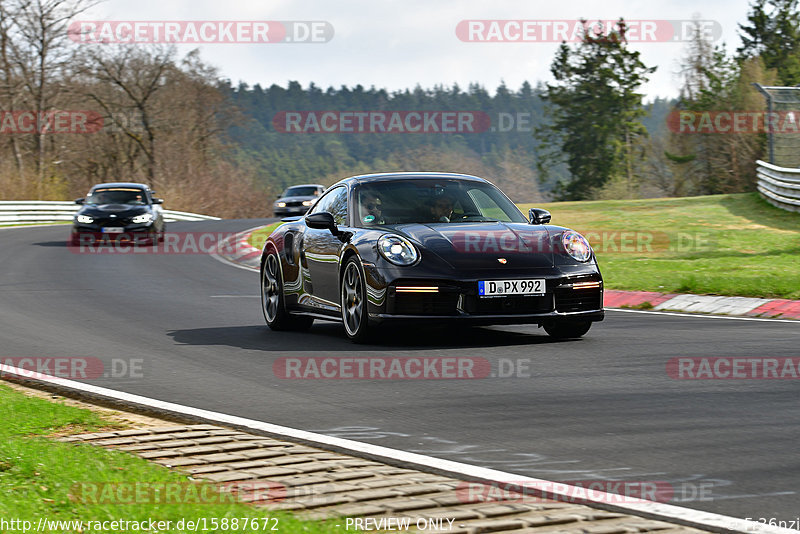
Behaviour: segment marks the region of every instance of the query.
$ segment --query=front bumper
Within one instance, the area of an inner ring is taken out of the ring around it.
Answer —
[[[153,243],[157,236],[156,228],[150,223],[144,224],[130,225],[121,227],[123,231],[120,233],[108,233],[103,231],[103,228],[98,225],[73,225],[71,237],[72,244],[77,245],[85,245],[106,242],[129,242],[139,244]]]
[[[385,281],[386,272],[371,271],[373,276],[368,275],[369,319],[376,323],[387,321],[455,321],[476,324],[550,324],[563,321],[600,321],[604,319],[602,278],[596,268],[567,273],[555,268],[535,272],[517,273],[498,276],[496,272],[458,280],[451,280],[436,278],[397,278]],[[478,295],[478,281],[500,278],[517,279],[532,278],[544,278],[546,287],[545,294],[536,296],[522,296],[512,295],[496,297],[486,297]],[[382,290],[376,290],[381,281],[385,282]]]

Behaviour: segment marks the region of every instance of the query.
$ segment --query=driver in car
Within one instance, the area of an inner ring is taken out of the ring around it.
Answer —
[[[377,193],[372,190],[361,191],[360,198],[361,198],[360,213],[362,222],[370,225],[377,224],[385,224],[385,221],[382,215],[382,201]]]
[[[433,200],[430,207],[433,220],[437,222],[451,222],[451,219],[453,211],[453,200],[449,196],[443,195]]]

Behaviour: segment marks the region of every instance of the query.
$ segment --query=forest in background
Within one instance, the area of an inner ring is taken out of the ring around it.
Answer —
[[[743,45],[731,52],[711,44],[699,26],[682,59],[682,93],[675,99],[644,102],[640,88],[654,68],[643,64],[626,41],[623,19],[614,32],[585,36],[582,43],[562,45],[551,64],[555,82],[508,88],[503,84],[491,91],[480,85],[421,88],[393,92],[359,85],[328,89],[296,83],[247,86],[224,79],[194,51],[181,58],[171,46],[71,45],[67,30],[70,21],[90,5],[89,0],[0,0],[0,199],[66,199],[82,196],[93,183],[116,180],[147,182],[167,201],[168,207],[226,217],[268,216],[273,198],[286,186],[298,183],[330,184],[352,174],[400,170],[435,170],[473,174],[489,178],[518,202],[701,195],[754,190],[754,161],[765,156],[765,134],[679,134],[667,128],[667,117],[677,110],[762,110],[766,103],[751,83],[794,85],[800,82],[800,20],[796,0],[755,0],[739,32]],[[478,133],[283,133],[275,124],[281,113],[315,110],[340,112],[471,111],[488,115],[492,127]],[[92,134],[56,133],[43,127],[31,133],[13,129],[21,110],[41,118],[60,110],[88,110],[100,119]]]

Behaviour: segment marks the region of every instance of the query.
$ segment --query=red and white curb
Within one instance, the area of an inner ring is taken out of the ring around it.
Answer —
[[[800,301],[781,299],[767,299],[759,298],[715,296],[684,294],[666,294],[655,292],[606,290],[604,294],[604,306],[608,308],[636,308],[643,309],[644,306],[655,311],[674,311],[690,313],[701,313],[745,317],[775,318],[786,319],[800,319]]]
[[[30,371],[0,363],[0,376],[10,375],[53,391],[109,402],[121,407],[153,411],[160,415],[169,414],[196,421],[226,426],[355,456],[459,479],[498,485],[507,485],[509,481],[515,481],[512,490],[529,490],[541,493],[546,487],[546,497],[565,500],[579,494],[587,496],[581,502],[586,505],[652,519],[660,520],[721,533],[734,532],[764,534],[797,534],[796,530],[657,502],[627,498],[625,503],[617,503],[620,496],[600,491],[588,493],[580,487],[505,472],[341,438],[334,437],[227,414],[186,406],[38,373],[36,380],[30,379]]]
[[[216,246],[212,256],[224,263],[247,270],[254,271],[259,271],[260,265],[261,250],[252,246],[249,241],[251,234],[264,226],[259,226],[235,234],[219,242]]]

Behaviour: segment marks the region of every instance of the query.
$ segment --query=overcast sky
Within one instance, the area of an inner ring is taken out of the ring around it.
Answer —
[[[740,45],[737,24],[746,20],[750,2],[746,0],[664,0],[660,3],[624,0],[346,0],[261,1],[253,0],[107,0],[78,20],[146,21],[327,21],[335,33],[331,41],[321,44],[276,43],[272,44],[204,44],[199,46],[203,59],[218,68],[221,76],[237,82],[286,85],[289,80],[298,80],[305,88],[311,81],[322,87],[348,85],[376,86],[392,90],[457,83],[463,88],[475,81],[492,91],[503,79],[510,88],[517,89],[523,81],[551,81],[550,68],[558,44],[550,42],[464,42],[456,35],[456,26],[463,20],[521,20],[556,21],[585,19],[653,21],[701,19],[711,21],[722,32],[716,43],[726,42],[729,51]],[[684,41],[632,43],[647,66],[659,66],[643,90],[649,97],[676,97],[680,85],[677,75],[680,59],[687,49]],[[186,52],[198,45],[180,45],[181,52]],[[658,22],[660,39],[663,24]]]

